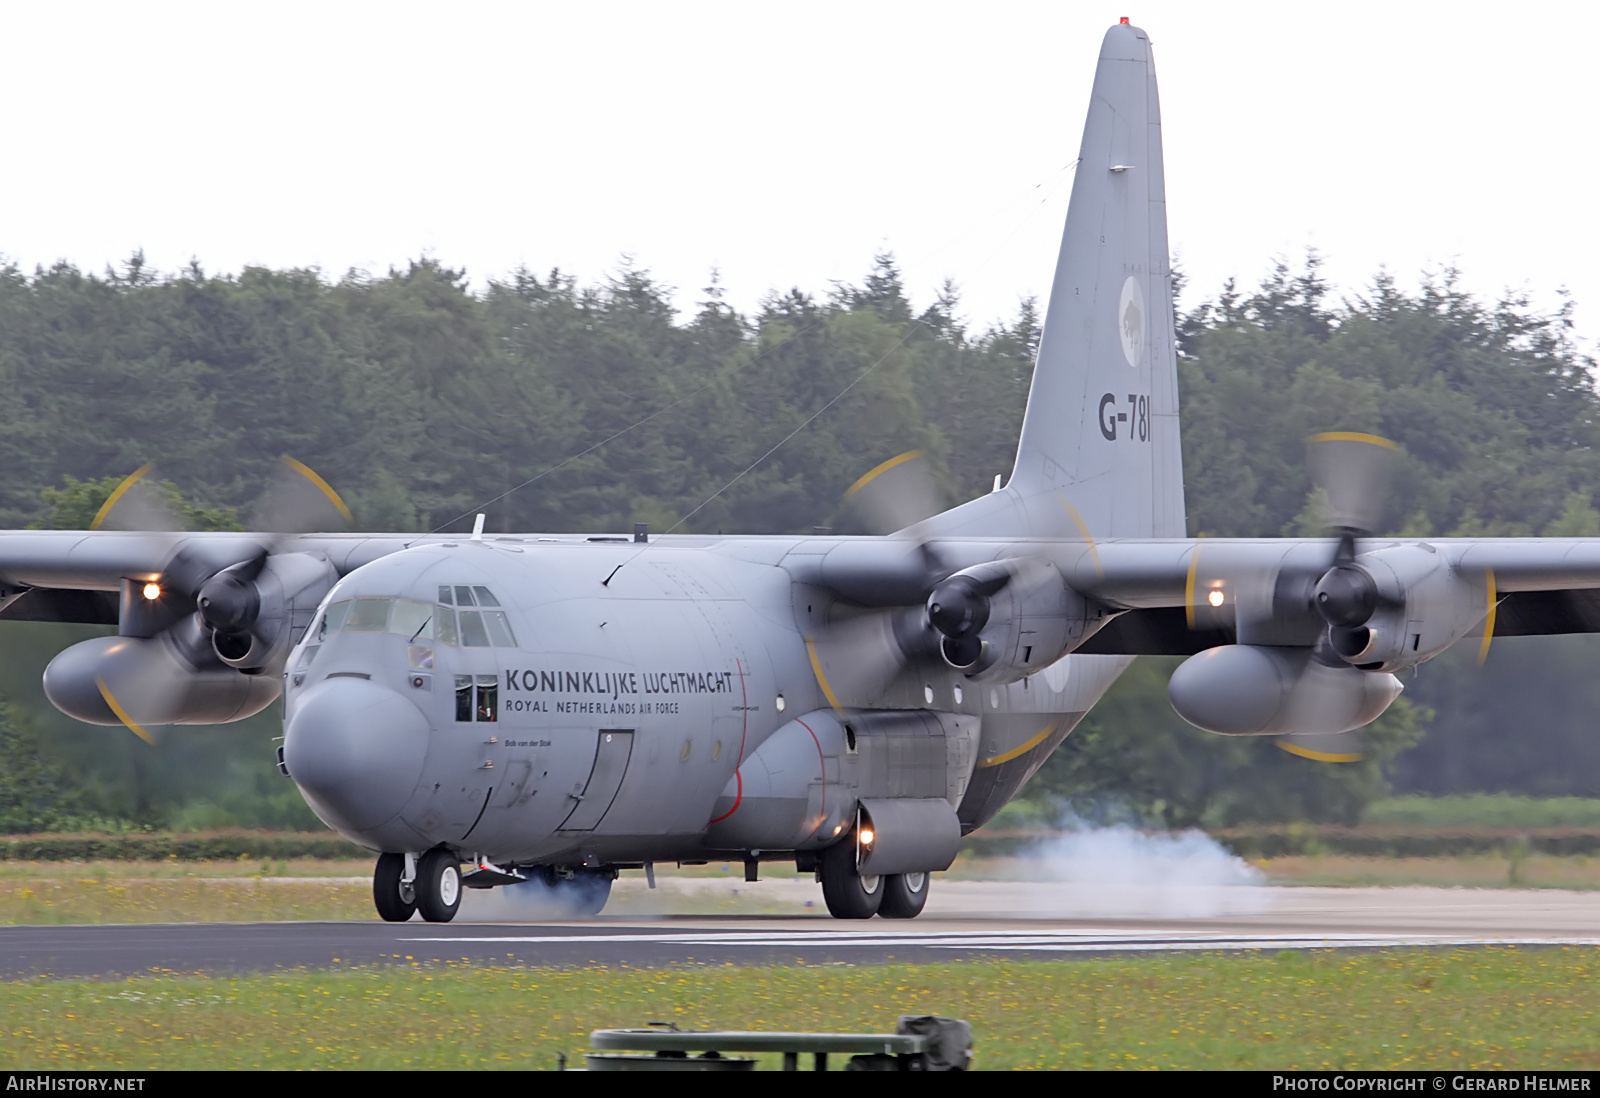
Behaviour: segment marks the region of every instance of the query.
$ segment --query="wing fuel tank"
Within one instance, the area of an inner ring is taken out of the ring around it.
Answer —
[[[1174,673],[1169,684],[1169,697],[1175,710],[1188,722],[1207,731],[1228,735],[1323,734],[1345,732],[1376,720],[1401,692],[1403,684],[1392,674],[1325,665],[1314,657],[1311,650],[1242,645],[1228,645],[1206,650],[1188,659]]]

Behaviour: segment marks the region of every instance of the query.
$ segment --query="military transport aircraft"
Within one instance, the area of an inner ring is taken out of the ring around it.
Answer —
[[[818,876],[829,911],[840,918],[913,917],[925,906],[931,873],[950,866],[960,840],[1013,796],[1137,654],[1188,654],[1170,682],[1170,700],[1185,719],[1214,733],[1280,736],[1301,753],[1332,758],[1401,691],[1396,675],[1467,636],[1600,631],[1600,541],[1567,539],[1403,539],[1371,537],[1379,468],[1392,447],[1365,435],[1325,435],[1313,443],[1314,472],[1329,496],[1330,538],[1206,540],[1186,538],[1171,287],[1156,82],[1147,34],[1123,21],[1105,35],[1015,466],[1005,487],[886,536],[484,536],[364,534],[157,534],[110,530],[0,533],[0,617],[116,623],[119,632],[65,649],[44,674],[51,702],[79,720],[134,728],[236,721],[285,698],[280,766],[327,825],[378,853],[373,898],[383,919],[450,920],[466,887],[539,882],[585,911],[599,911],[619,871],[676,863],[785,861]],[[889,462],[859,490],[897,501],[897,463]]]

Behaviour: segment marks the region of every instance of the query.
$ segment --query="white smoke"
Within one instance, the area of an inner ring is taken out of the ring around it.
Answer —
[[[1065,916],[1098,916],[1202,918],[1259,912],[1270,902],[1263,873],[1199,830],[1171,832],[1139,829],[1125,824],[1095,827],[1068,808],[1061,810],[1057,834],[1027,848],[1021,855],[1032,877],[1069,886],[1048,890],[1040,897],[1051,910],[1032,913]]]
[[[567,922],[591,917],[570,889],[553,889],[537,878],[516,884],[501,886],[486,890],[467,890],[463,898],[461,921],[482,922]]]

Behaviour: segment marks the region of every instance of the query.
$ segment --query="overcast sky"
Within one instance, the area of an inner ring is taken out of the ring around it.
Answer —
[[[825,292],[831,280],[859,280],[883,247],[899,256],[918,305],[948,276],[963,285],[964,314],[977,325],[1014,312],[1018,298],[1047,291],[1100,37],[1123,14],[1150,32],[1161,77],[1172,244],[1191,280],[1189,302],[1214,294],[1227,276],[1253,283],[1276,256],[1320,249],[1339,288],[1358,293],[1382,265],[1413,286],[1420,271],[1456,263],[1470,288],[1489,296],[1514,288],[1551,307],[1561,286],[1575,294],[1585,344],[1600,336],[1600,262],[1592,181],[1599,101],[1592,73],[1600,4],[1352,3],[1329,4],[996,2],[608,3],[7,3],[0,5],[0,51],[9,94],[0,121],[0,253],[28,268],[60,259],[97,270],[141,248],[157,267],[317,266],[334,278],[353,266],[377,273],[422,253],[467,269],[478,283],[522,265],[598,279],[630,254],[693,304],[716,266],[734,304],[747,309],[774,286]]]

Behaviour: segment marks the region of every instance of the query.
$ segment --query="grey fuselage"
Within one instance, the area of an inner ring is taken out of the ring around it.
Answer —
[[[1017,683],[986,686],[944,667],[911,667],[863,709],[834,708],[822,688],[806,641],[835,599],[782,566],[790,538],[763,546],[606,543],[529,539],[426,543],[381,557],[350,572],[332,589],[289,659],[285,675],[285,765],[319,818],[353,840],[379,851],[416,851],[441,846],[501,863],[594,864],[748,857],[753,850],[817,849],[835,840],[855,794],[879,793],[945,796],[970,831],[1005,803],[1126,666],[1125,657],[1069,656]],[[884,777],[872,778],[871,747],[856,738],[892,718],[900,721]],[[502,614],[514,639],[478,633],[479,644],[465,644],[468,614]],[[499,607],[445,606],[439,588],[473,588]],[[385,626],[378,603],[364,603],[362,629],[348,627],[358,600],[402,600]],[[408,636],[430,604],[440,618]],[[917,772],[933,783],[925,790],[904,785]]]

